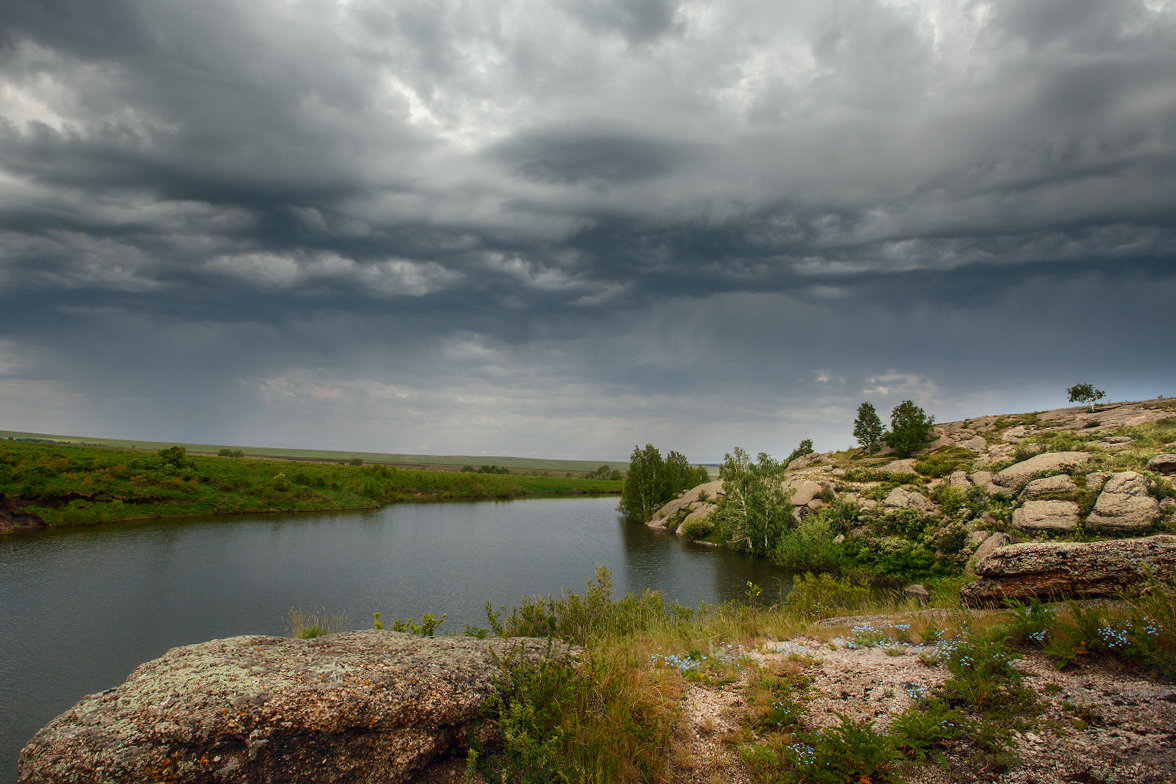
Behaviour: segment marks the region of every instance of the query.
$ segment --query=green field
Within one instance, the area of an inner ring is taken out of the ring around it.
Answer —
[[[366,463],[435,468],[442,470],[455,470],[464,465],[500,465],[520,472],[535,473],[541,472],[582,474],[595,469],[608,461],[592,460],[568,460],[498,456],[449,456],[307,449],[295,449],[218,444],[148,441],[37,433],[20,431],[0,430],[0,440],[101,447],[152,452],[175,445],[182,446],[192,454],[215,455],[223,449],[240,450],[248,457],[344,463],[357,457]],[[609,464],[624,471],[627,467],[625,460]]]
[[[388,465],[341,465],[337,462],[292,462],[268,459],[218,457],[184,454],[183,450],[141,451],[59,443],[34,443],[0,439],[0,515],[31,514],[51,525],[86,525],[122,520],[197,515],[368,508],[396,502],[524,498],[619,493],[621,481],[514,474],[491,474],[399,468]]]

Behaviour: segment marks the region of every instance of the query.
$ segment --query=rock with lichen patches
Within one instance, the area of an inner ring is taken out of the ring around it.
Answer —
[[[1157,535],[1152,537],[1088,542],[1044,542],[1013,544],[999,548],[975,563],[975,571],[980,579],[961,588],[961,598],[966,605],[1023,602],[1031,599],[1050,600],[1107,597],[1139,592],[1149,577],[1176,584],[1176,535]]]
[[[22,784],[110,784],[154,781],[239,783],[268,781],[393,783],[406,781],[448,750],[490,737],[481,712],[502,671],[494,659],[514,650],[521,659],[537,660],[550,653],[547,641],[534,639],[484,640],[461,637],[421,638],[395,632],[369,630],[330,635],[310,640],[245,635],[176,648],[136,669],[121,686],[87,697],[40,730],[21,751],[17,780]]]

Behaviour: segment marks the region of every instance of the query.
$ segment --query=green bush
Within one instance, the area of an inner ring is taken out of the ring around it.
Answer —
[[[794,577],[792,588],[785,598],[784,610],[807,620],[814,620],[858,611],[868,606],[871,601],[871,592],[869,586],[855,583],[845,577],[839,578],[827,573],[814,574],[808,573]]]
[[[711,515],[707,515],[699,517],[694,517],[682,523],[678,528],[678,532],[687,539],[693,541],[698,541],[706,539],[713,532],[715,527]]]
[[[772,561],[785,568],[824,571],[837,571],[845,564],[846,560],[841,543],[833,542],[839,532],[834,526],[835,514],[825,513],[833,507],[826,507],[804,519],[797,527],[788,531],[783,535],[770,554]]]
[[[940,478],[945,477],[956,471],[970,469],[976,455],[969,450],[958,446],[943,446],[917,460],[914,465],[915,471],[922,475],[934,478]]]

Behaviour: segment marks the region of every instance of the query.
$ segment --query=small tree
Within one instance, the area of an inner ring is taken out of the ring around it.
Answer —
[[[798,458],[815,453],[812,439],[803,439],[799,444],[797,448],[792,451],[785,462],[785,465]]]
[[[1095,403],[1105,397],[1105,392],[1094,388],[1091,384],[1087,383],[1073,385],[1067,389],[1069,402],[1090,403],[1092,413],[1095,409]]]
[[[752,463],[744,450],[736,446],[733,454],[727,454],[720,470],[725,494],[720,497],[715,515],[716,522],[724,533],[731,547],[766,557],[777,544],[790,525],[792,507],[790,500],[792,491],[784,492],[781,480],[784,466],[764,453],[759,453],[757,463]]]
[[[664,459],[655,446],[648,444],[643,448],[635,447],[631,455],[629,468],[621,492],[620,510],[630,519],[637,522],[646,522],[659,507],[685,490],[710,480],[705,468],[690,466],[684,455],[671,450]]]
[[[862,402],[859,406],[854,425],[853,435],[858,441],[864,452],[871,453],[877,449],[884,435],[883,425],[873,405],[868,402]]]
[[[891,432],[885,436],[885,442],[903,456],[908,456],[930,440],[935,417],[928,417],[922,408],[918,407],[911,400],[905,400],[892,410],[891,419]]]

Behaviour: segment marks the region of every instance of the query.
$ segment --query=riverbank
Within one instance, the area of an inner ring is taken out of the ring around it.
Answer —
[[[460,501],[618,494],[621,482],[563,477],[404,469],[384,465],[364,466],[187,455],[182,449],[167,449],[148,454],[106,448],[0,441],[0,531],[43,526],[73,526],[142,519],[283,512],[326,511],[371,508],[398,502]]]

